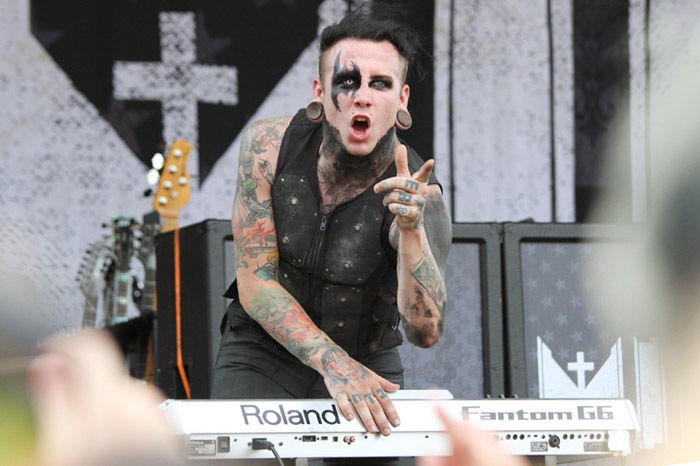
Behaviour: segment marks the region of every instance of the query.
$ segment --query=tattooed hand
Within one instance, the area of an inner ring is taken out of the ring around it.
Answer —
[[[343,414],[348,420],[353,419],[355,411],[368,432],[389,435],[391,431],[390,424],[397,427],[400,422],[399,417],[391,401],[386,392],[395,392],[400,386],[383,378],[353,359],[340,347],[333,345],[325,348],[321,356],[322,364],[322,374],[327,388]]]
[[[374,186],[374,192],[389,192],[384,199],[384,205],[388,206],[389,210],[396,215],[396,224],[401,229],[415,229],[421,227],[423,220],[423,212],[429,190],[427,183],[432,172],[434,160],[426,161],[417,172],[411,175],[409,170],[407,158],[407,150],[405,145],[398,144],[395,153],[395,162],[398,176],[381,181]]]

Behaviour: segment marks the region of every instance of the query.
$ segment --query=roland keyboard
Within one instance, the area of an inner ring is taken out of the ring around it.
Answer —
[[[186,440],[189,460],[275,458],[272,451],[260,448],[261,443],[271,442],[281,458],[338,457],[403,457],[450,454],[450,446],[442,424],[435,414],[434,405],[438,403],[455,417],[470,421],[493,434],[507,450],[514,454],[555,456],[572,455],[627,455],[631,452],[639,425],[631,401],[618,399],[553,400],[523,399],[440,400],[408,399],[404,396],[392,397],[402,422],[388,437],[367,433],[357,418],[351,421],[346,420],[333,401],[321,399],[305,400],[169,400],[160,405]]]

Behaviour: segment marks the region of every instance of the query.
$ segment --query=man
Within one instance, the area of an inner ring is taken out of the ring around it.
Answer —
[[[403,27],[393,21],[374,19],[361,10],[322,31],[318,78],[313,81],[313,102],[293,118],[275,118],[256,122],[246,131],[241,148],[232,223],[235,243],[237,287],[232,286],[227,295],[235,299],[228,311],[212,389],[212,398],[334,398],[345,417],[351,420],[356,414],[369,432],[387,434],[401,422],[387,394],[401,387],[403,370],[396,346],[402,342],[397,327],[400,319],[410,342],[425,348],[435,344],[441,336],[446,298],[442,272],[451,240],[451,224],[436,180],[431,176],[433,160],[423,163],[416,153],[398,140],[395,127],[405,128],[412,124],[408,113],[409,87],[404,81],[418,41]]]

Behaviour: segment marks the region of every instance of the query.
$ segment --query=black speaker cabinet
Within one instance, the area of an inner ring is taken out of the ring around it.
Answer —
[[[449,302],[446,314],[445,337],[434,347],[425,351],[406,342],[399,348],[404,361],[406,387],[411,389],[440,387],[450,389],[456,397],[480,398],[486,394],[497,396],[505,391],[503,359],[500,245],[501,224],[458,224],[453,227],[454,238],[446,273]],[[192,399],[209,398],[212,372],[220,341],[219,325],[229,302],[222,294],[235,277],[233,239],[229,220],[207,220],[181,229],[179,233],[180,266],[181,334],[183,361],[190,385]],[[184,387],[177,368],[177,351],[175,297],[174,232],[158,235],[156,240],[158,309],[156,319],[156,384],[171,398],[185,398]]]
[[[226,220],[207,220],[182,228],[179,232],[179,263],[181,331],[182,356],[193,399],[209,398],[212,372],[220,340],[219,326],[229,300],[223,297],[226,287],[234,278],[234,265],[233,240],[230,222]],[[156,384],[170,398],[181,399],[186,397],[184,387],[177,366],[176,300],[175,232],[159,234],[156,240],[157,272],[157,309],[155,330]]]
[[[445,310],[444,333],[440,341],[430,349],[417,348],[405,339],[399,348],[404,366],[404,381],[407,389],[445,388],[457,398],[478,399],[488,395],[495,397],[505,393],[505,387],[501,283],[500,239],[502,230],[500,224],[489,223],[479,224],[453,224],[453,240],[445,272],[448,302]]]

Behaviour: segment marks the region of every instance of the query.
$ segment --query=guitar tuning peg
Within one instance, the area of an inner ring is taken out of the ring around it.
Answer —
[[[151,160],[151,164],[153,168],[157,171],[161,170],[163,168],[164,162],[165,160],[163,155],[159,151],[152,156]]]
[[[153,186],[157,184],[160,178],[160,173],[158,169],[152,168],[147,173],[147,183],[151,186]]]

